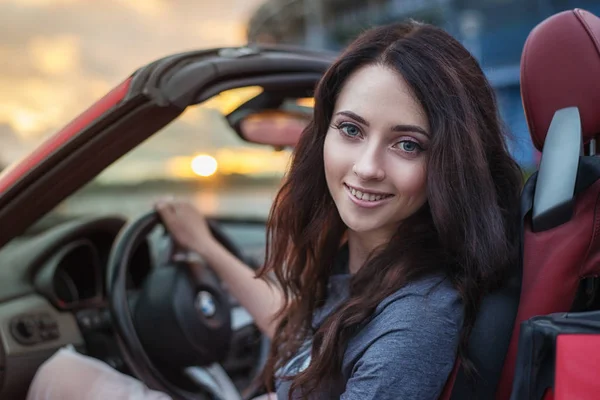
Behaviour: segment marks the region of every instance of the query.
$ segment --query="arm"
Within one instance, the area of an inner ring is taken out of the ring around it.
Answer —
[[[201,255],[219,277],[227,285],[231,292],[241,304],[252,316],[259,329],[270,338],[272,339],[276,324],[272,319],[283,303],[283,295],[278,288],[260,279],[255,278],[255,272],[248,266],[234,256],[218,242],[211,233],[204,215],[189,202],[173,201],[162,201],[157,204],[156,208],[169,232],[178,245],[185,249],[192,250]]]
[[[231,292],[245,309],[251,314],[260,330],[271,339],[273,336],[276,324],[272,319],[283,303],[282,293],[277,287],[255,277],[255,272],[249,267],[230,253],[220,243],[216,242],[199,252],[217,274],[221,280],[225,282]]]

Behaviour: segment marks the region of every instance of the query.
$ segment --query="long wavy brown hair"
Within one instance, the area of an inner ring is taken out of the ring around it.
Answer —
[[[367,320],[381,301],[411,281],[430,273],[445,273],[463,297],[464,319],[458,353],[466,370],[474,368],[467,355],[467,344],[483,295],[503,284],[509,269],[516,265],[519,253],[518,204],[522,175],[519,167],[509,154],[494,92],[477,62],[461,44],[440,28],[411,21],[404,23],[375,28],[364,33],[348,47],[327,71],[315,89],[314,119],[304,131],[294,152],[290,169],[274,202],[268,222],[267,253],[266,264],[259,272],[261,278],[272,272],[284,295],[284,304],[276,318],[278,324],[263,375],[271,388],[273,377],[297,352],[302,343],[309,337],[313,338],[311,361],[307,368],[292,378],[290,394],[299,389],[303,397],[309,396],[323,384],[334,382],[341,377],[341,365],[348,341]],[[428,158],[427,187],[428,201],[419,211],[403,222],[388,244],[374,252],[350,281],[350,297],[313,332],[312,314],[325,300],[327,283],[346,230],[327,187],[324,170],[323,146],[337,98],[348,77],[359,68],[373,64],[384,65],[398,72],[410,86],[426,112],[432,132]]]

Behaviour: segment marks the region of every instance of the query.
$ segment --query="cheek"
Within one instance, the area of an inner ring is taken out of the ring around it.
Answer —
[[[403,165],[402,167],[398,167],[394,169],[397,173],[393,178],[394,185],[400,194],[412,197],[425,200],[427,191],[427,166],[425,160],[418,163],[413,162],[408,165]]]
[[[324,144],[323,155],[326,179],[330,185],[332,180],[339,180],[344,174],[345,165],[347,164],[344,151],[341,152],[333,134],[328,132]]]

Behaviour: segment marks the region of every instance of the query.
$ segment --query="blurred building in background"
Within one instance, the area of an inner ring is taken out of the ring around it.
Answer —
[[[534,167],[537,155],[531,144],[523,112],[519,87],[519,67],[521,52],[527,36],[533,27],[550,15],[573,8],[582,8],[600,16],[600,0],[267,0],[251,17],[248,27],[248,41],[252,43],[283,43],[318,49],[340,50],[359,33],[370,26],[379,25],[410,18],[434,24],[447,30],[467,47],[479,61],[496,90],[502,115],[514,137],[513,154],[524,167]]]

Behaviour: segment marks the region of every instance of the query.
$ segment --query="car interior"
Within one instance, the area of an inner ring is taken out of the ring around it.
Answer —
[[[0,263],[17,266],[0,271],[0,313],[3,317],[0,331],[4,350],[0,357],[0,398],[23,399],[38,367],[61,347],[70,346],[177,398],[239,398],[251,396],[252,382],[265,359],[269,345],[248,314],[194,255],[187,255],[185,263],[194,266],[182,268],[172,262],[173,245],[152,210],[154,195],[195,193],[193,200],[204,205],[214,236],[234,254],[255,269],[263,263],[265,244],[265,222],[271,201],[289,160],[290,148],[308,121],[313,87],[331,60],[331,55],[282,49],[218,49],[169,57],[140,69],[25,159],[3,173],[0,219],[13,231],[2,230],[4,245],[0,252]],[[169,146],[179,145],[187,149],[222,146],[234,153],[234,161],[249,157],[268,159],[270,168],[249,184],[234,173],[198,186],[198,178],[165,156]],[[127,181],[107,186],[126,171],[139,171],[140,165],[148,169],[171,169],[182,176],[179,183],[171,183],[164,177],[129,176]],[[250,144],[243,135],[259,128],[263,133],[276,132],[292,136],[276,143],[258,137]],[[238,189],[220,196],[235,212],[223,213],[228,208],[214,202],[215,194],[225,184]],[[244,201],[256,201],[258,189],[269,202],[246,208]],[[149,159],[163,161],[158,167],[140,163]]]
[[[332,54],[273,46],[206,50],[170,56],[143,67],[19,163],[0,174],[0,399],[23,399],[37,368],[60,348],[68,345],[179,399],[223,398],[230,399],[251,398],[263,389],[252,382],[263,362],[269,345],[249,316],[208,268],[184,268],[172,259],[173,245],[151,208],[152,203],[135,203],[123,197],[110,212],[97,202],[73,216],[60,212],[78,198],[97,189],[100,178],[109,176],[113,167],[125,164],[154,140],[186,141],[175,136],[172,120],[185,118],[190,109],[208,105],[234,139],[283,158],[307,123],[313,87],[333,58]],[[573,387],[568,359],[586,356],[572,350],[600,327],[599,302],[600,164],[596,155],[596,137],[600,132],[600,18],[578,8],[549,17],[531,32],[523,50],[521,66],[521,92],[532,141],[542,155],[538,171],[529,178],[522,192],[522,259],[506,287],[487,296],[483,301],[470,341],[470,354],[479,373],[474,384],[457,362],[441,399],[566,399]],[[213,233],[234,254],[255,269],[263,263],[266,214],[220,215],[217,204],[210,219]],[[200,265],[202,261],[189,254],[185,264]],[[244,97],[238,89],[259,88]]]
[[[564,382],[566,377],[560,377],[561,364],[557,362],[557,338],[564,334],[597,334],[598,308],[598,277],[600,273],[598,235],[598,207],[600,199],[600,162],[596,154],[596,138],[600,132],[600,115],[597,111],[600,92],[600,19],[589,12],[576,9],[557,14],[540,23],[529,35],[524,47],[521,60],[521,94],[532,141],[541,154],[539,168],[527,181],[522,193],[521,208],[523,226],[522,249],[523,258],[512,279],[506,287],[484,299],[470,342],[470,351],[479,373],[477,383],[472,385],[462,371],[458,371],[451,393],[446,392],[450,399],[489,398],[519,400],[532,399],[539,400],[576,398],[572,392],[557,386],[557,382]],[[578,386],[579,393],[598,393],[595,389],[572,382],[569,387]],[[584,354],[569,353],[567,357],[576,360],[586,358]],[[571,336],[572,341],[587,340]],[[569,377],[576,380],[571,370]],[[598,381],[592,378],[586,383]]]
[[[541,23],[531,32],[524,47],[521,66],[521,86],[524,107],[533,143],[543,154],[537,174],[531,177],[523,192],[522,207],[524,214],[524,243],[522,285],[518,313],[500,382],[498,398],[525,399],[573,398],[574,393],[567,393],[565,397],[558,397],[562,389],[555,384],[560,381],[561,363],[555,363],[556,336],[548,335],[544,327],[557,318],[565,321],[558,333],[591,333],[578,321],[595,320],[600,304],[598,300],[598,277],[600,273],[598,233],[598,211],[600,188],[600,162],[597,156],[596,139],[600,131],[600,115],[597,109],[600,98],[600,19],[591,13],[577,9],[558,14]],[[538,341],[550,344],[535,356],[532,348],[523,347],[533,336]],[[573,383],[590,396],[598,390],[588,386],[591,382],[597,385],[597,378]],[[575,353],[570,354],[575,364],[584,357],[594,359],[594,349],[590,348],[585,354]],[[541,329],[519,329],[528,325],[528,319],[540,318]],[[573,341],[586,340],[572,336]]]

